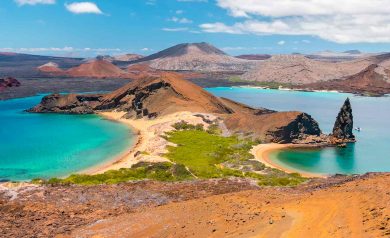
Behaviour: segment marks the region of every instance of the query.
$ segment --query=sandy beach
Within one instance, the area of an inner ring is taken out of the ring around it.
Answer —
[[[311,178],[316,177],[325,178],[329,176],[321,174],[310,173],[299,171],[292,170],[273,163],[269,156],[271,152],[273,152],[277,150],[280,150],[290,148],[294,148],[311,147],[306,145],[292,144],[285,144],[269,143],[267,144],[261,144],[256,146],[252,148],[251,153],[256,157],[254,158],[269,167],[278,169],[288,173],[299,173],[302,177]]]
[[[160,137],[165,133],[174,130],[174,129],[171,125],[182,120],[184,120],[191,124],[199,124],[208,125],[197,115],[201,114],[212,120],[216,119],[215,115],[202,113],[182,112],[175,113],[160,117],[157,119],[148,119],[144,118],[135,120],[123,118],[126,112],[111,111],[113,112],[99,112],[98,114],[106,119],[120,122],[129,126],[136,136],[136,140],[131,147],[127,148],[125,152],[113,159],[107,162],[82,171],[80,173],[93,174],[103,173],[109,170],[116,170],[122,168],[129,168],[133,165],[139,162],[170,162],[162,155],[167,152],[165,147],[171,143]]]

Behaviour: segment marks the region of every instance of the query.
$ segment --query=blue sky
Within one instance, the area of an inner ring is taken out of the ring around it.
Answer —
[[[132,53],[149,54],[179,43],[188,42],[208,42],[233,55],[248,53],[266,53],[273,54],[299,52],[308,53],[326,50],[342,51],[356,49],[367,52],[377,52],[390,51],[390,0],[256,0],[101,0],[85,1],[65,0],[1,0],[0,5],[0,27],[2,33],[0,37],[0,51],[13,51],[37,54],[45,54],[67,56],[93,56],[99,54],[115,54]]]

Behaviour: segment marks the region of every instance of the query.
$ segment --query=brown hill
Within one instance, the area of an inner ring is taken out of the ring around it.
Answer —
[[[190,43],[180,44],[143,58],[136,62],[144,62],[149,64],[153,68],[162,70],[185,71],[203,71],[207,72],[214,71],[246,71],[254,66],[255,62],[236,58],[228,55],[217,48],[207,43],[201,42],[203,43]]]
[[[59,65],[55,63],[51,62],[50,62],[48,63],[47,63],[38,67],[38,71],[46,75],[55,76],[63,76],[65,75],[65,71],[59,68]]]
[[[77,77],[100,78],[123,78],[127,77],[126,72],[109,62],[105,60],[93,60],[91,61],[80,65],[80,66],[72,68],[66,71],[66,75],[72,77]]]
[[[342,62],[338,63],[321,61],[310,59],[302,55],[277,55],[259,63],[258,67],[253,70],[248,72],[242,76],[243,79],[251,81],[268,82],[275,82],[285,84],[299,85],[344,78],[343,77],[357,73],[369,65],[370,59],[352,61],[350,62]]]
[[[388,76],[390,71],[383,71],[383,67],[376,64],[372,64],[365,69],[358,73],[354,75],[350,76],[343,80],[335,80],[304,85],[300,88],[307,89],[332,90],[337,90],[347,92],[363,94],[381,95],[386,94],[390,92],[390,81],[386,80],[385,72]]]
[[[73,94],[65,95],[60,95],[56,94],[47,96],[43,98],[41,104],[31,109],[30,112],[49,112],[72,113],[80,114],[91,113],[101,110],[116,110],[128,112],[124,117],[133,118],[154,118],[177,112],[186,111],[197,113],[210,113],[219,115],[225,121],[226,125],[230,131],[247,135],[251,135],[264,141],[287,142],[302,138],[306,135],[312,135],[319,136],[321,132],[316,121],[306,114],[301,112],[277,112],[265,109],[255,109],[229,100],[216,97],[201,88],[183,79],[179,74],[164,72],[158,77],[148,77],[136,80],[117,90],[109,94],[91,95],[77,95]]]

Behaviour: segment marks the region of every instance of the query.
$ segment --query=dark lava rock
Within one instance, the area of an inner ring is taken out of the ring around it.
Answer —
[[[26,111],[30,112],[49,113],[49,112],[56,113],[83,114],[91,114],[95,112],[93,110],[99,102],[101,95],[78,95],[72,94],[64,95],[57,94],[53,94],[43,97],[43,98],[40,104]]]
[[[301,113],[296,116],[296,118],[283,127],[280,127],[276,130],[272,132],[274,138],[273,142],[284,143],[290,143],[296,140],[301,140],[305,136],[309,135],[316,136],[321,136],[321,131],[318,122],[312,118],[309,114]]]
[[[4,78],[0,78],[0,90],[10,87],[19,87],[21,85],[19,81],[12,77],[8,77]]]
[[[343,142],[355,142],[355,137],[353,134],[353,120],[352,109],[349,98],[347,98],[340,110],[335,122],[332,135],[333,137],[334,138]]]

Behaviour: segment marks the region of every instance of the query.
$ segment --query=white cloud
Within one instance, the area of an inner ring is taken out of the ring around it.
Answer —
[[[177,10],[175,13],[179,15],[184,13],[184,11],[182,10]]]
[[[56,0],[15,0],[16,3],[21,6],[24,5],[29,5],[46,4],[55,4],[56,2]]]
[[[193,22],[193,21],[184,17],[183,18],[173,17],[169,19],[168,20],[170,21],[183,24],[189,24]]]
[[[150,51],[151,49],[146,47],[144,48],[142,48],[141,51]]]
[[[75,3],[65,4],[66,9],[71,12],[77,14],[84,14],[88,13],[95,14],[103,14],[103,13],[100,9],[95,3],[91,2],[73,2]]]
[[[279,45],[285,45],[286,42],[284,40],[282,40],[276,43]]]
[[[184,27],[182,28],[162,28],[163,31],[173,32],[188,31],[188,28]]]
[[[217,5],[228,10],[233,16],[242,17],[247,17],[250,15],[258,15],[274,17],[299,16],[306,16],[313,15],[311,16],[326,15],[336,15],[377,14],[388,14],[390,10],[388,6],[390,0],[260,0],[246,0],[242,1],[232,0],[217,0]]]
[[[295,35],[308,35],[315,36],[330,41],[341,43],[350,43],[369,42],[373,43],[384,42],[390,42],[390,0],[283,0],[248,0],[244,1],[228,0],[217,0],[217,5],[222,8],[226,9],[233,17],[243,17],[248,19],[229,25],[220,22],[203,24],[199,26],[206,32],[222,32],[234,34],[258,34],[263,35],[272,34]]]

